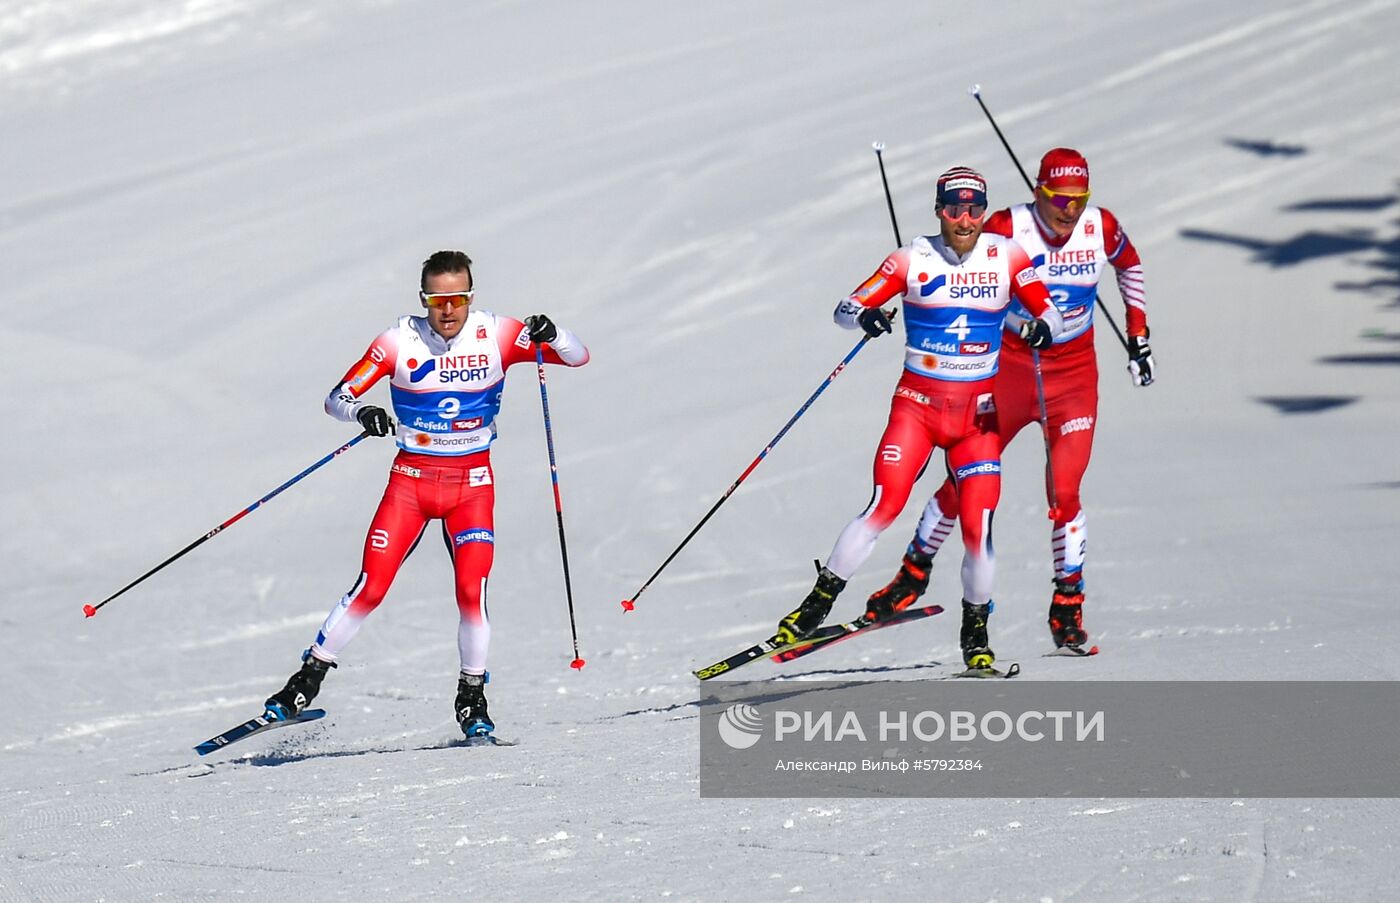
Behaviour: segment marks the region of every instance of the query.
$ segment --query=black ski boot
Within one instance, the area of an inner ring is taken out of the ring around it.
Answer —
[[[989,645],[987,621],[994,607],[991,602],[981,605],[975,605],[963,599],[962,606],[962,621],[960,635],[960,644],[965,664],[970,669],[986,670],[993,667],[996,657]]]
[[[1048,622],[1056,647],[1079,647],[1087,642],[1088,636],[1082,627],[1083,583],[1058,580],[1054,581],[1055,589],[1049,609]]]
[[[775,636],[782,643],[792,643],[816,630],[829,613],[836,598],[846,585],[846,581],[824,567],[820,567],[815,585],[799,607],[788,614],[779,623]]]
[[[905,554],[899,572],[890,583],[870,596],[864,617],[867,621],[874,622],[886,619],[894,614],[911,606],[927,590],[933,557],[916,551],[911,547]]]
[[[459,678],[458,689],[455,704],[456,718],[466,738],[490,736],[495,726],[488,713],[487,702],[484,692],[484,684],[489,680],[489,675],[473,675],[462,673]]]
[[[324,662],[312,656],[309,650],[303,655],[303,663],[300,669],[289,678],[284,688],[265,701],[266,710],[265,715],[269,720],[288,720],[301,714],[318,693],[323,679],[331,668],[338,667],[335,663]]]

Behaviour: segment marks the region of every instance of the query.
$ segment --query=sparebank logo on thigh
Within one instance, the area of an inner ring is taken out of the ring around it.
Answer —
[[[491,530],[483,528],[476,528],[463,531],[454,535],[453,539],[456,546],[461,546],[468,543],[479,543],[494,544],[494,535]]]
[[[1001,472],[1000,460],[985,460],[964,465],[956,470],[956,480],[962,480],[973,476],[997,474]]]

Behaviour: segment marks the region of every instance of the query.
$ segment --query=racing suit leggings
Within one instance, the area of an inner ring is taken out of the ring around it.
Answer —
[[[980,605],[991,599],[995,567],[991,522],[1000,495],[1000,469],[995,410],[991,403],[990,380],[952,386],[905,371],[892,402],[890,416],[873,464],[874,491],[869,506],[843,529],[825,566],[843,579],[849,579],[872,552],[877,538],[903,510],[913,485],[924,470],[935,448],[945,448],[948,470],[958,479],[957,505],[965,551],[961,575],[965,599]]]
[[[357,633],[362,622],[383,600],[403,561],[416,547],[430,520],[440,519],[451,551],[459,616],[458,642],[462,672],[484,674],[490,638],[486,601],[487,580],[494,558],[494,479],[487,450],[467,456],[444,458],[401,452],[395,460],[384,495],[370,525],[364,547],[361,572],[353,587],[342,597],[328,615],[310,651],[315,657],[333,663]]]
[[[1090,460],[1097,421],[1098,375],[1092,345],[1087,352],[1060,356],[1042,356],[1048,422],[1049,460],[1046,477],[1048,503],[1053,499],[1051,548],[1056,580],[1080,583],[1087,553],[1087,524],[1081,501],[1081,484]],[[1031,356],[1004,352],[994,386],[999,426],[999,448],[1004,450],[1022,429],[1034,423],[1036,433],[1041,433],[1038,395]],[[916,532],[915,542],[925,553],[935,554],[958,515],[957,486],[946,480],[924,511]]]

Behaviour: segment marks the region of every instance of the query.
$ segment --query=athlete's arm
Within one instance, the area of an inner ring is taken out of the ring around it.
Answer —
[[[503,368],[526,361],[534,361],[536,344],[530,338],[528,329],[523,322],[510,317],[497,315],[497,338],[501,351]],[[553,340],[540,346],[543,350],[543,359],[545,363],[577,367],[587,364],[590,359],[590,353],[582,341],[571,331],[555,323],[556,335]]]
[[[1022,247],[1012,239],[1003,244],[1009,253],[1008,270],[1011,276],[1011,294],[1036,318],[1044,321],[1050,326],[1051,336],[1058,336],[1063,330],[1063,320],[1059,311],[1052,302],[1048,292]]]
[[[356,415],[366,404],[358,399],[380,379],[392,373],[396,364],[397,347],[396,330],[390,329],[378,336],[359,361],[348,370],[340,382],[331,390],[324,403],[324,408],[327,413],[339,420],[349,422],[357,420]]]
[[[1110,262],[1114,267],[1120,295],[1125,305],[1127,332],[1129,336],[1147,336],[1148,332],[1143,270],[1139,254],[1111,211],[1101,208],[1104,236],[1104,245]]]
[[[909,247],[901,247],[889,255],[874,274],[862,283],[836,306],[833,317],[836,323],[846,329],[858,329],[863,328],[858,318],[866,309],[882,306],[889,301],[904,294],[906,290],[909,255]]]

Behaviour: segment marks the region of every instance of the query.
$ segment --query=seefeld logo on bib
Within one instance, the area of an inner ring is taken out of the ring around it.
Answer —
[[[744,703],[737,703],[728,707],[717,720],[717,729],[722,740],[733,749],[740,750],[751,748],[762,738],[762,717],[754,707]]]

